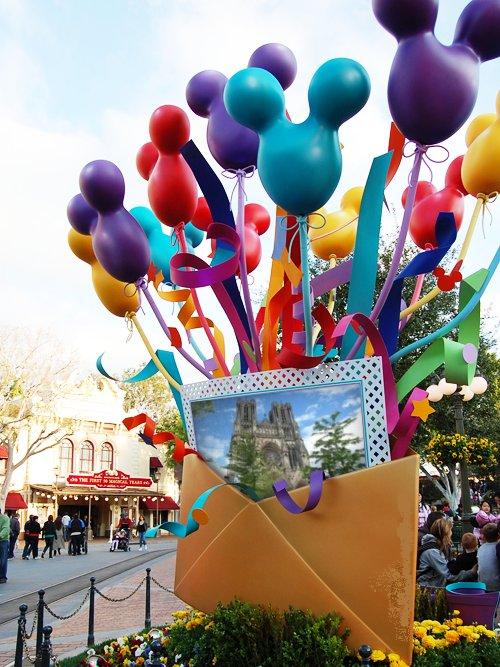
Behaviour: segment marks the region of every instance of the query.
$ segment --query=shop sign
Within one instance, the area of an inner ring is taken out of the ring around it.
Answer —
[[[67,480],[68,485],[72,485],[93,487],[101,489],[123,489],[131,487],[138,488],[149,488],[152,484],[152,479],[148,477],[147,478],[139,477],[133,477],[119,470],[105,470],[98,473],[84,474],[72,474],[68,475]]]

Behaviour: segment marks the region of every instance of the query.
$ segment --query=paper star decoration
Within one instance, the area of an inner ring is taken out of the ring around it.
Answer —
[[[435,412],[435,409],[431,407],[428,398],[426,398],[419,400],[413,400],[413,410],[410,416],[418,417],[425,422],[431,414]]]

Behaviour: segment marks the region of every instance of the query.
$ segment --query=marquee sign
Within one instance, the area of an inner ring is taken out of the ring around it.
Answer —
[[[68,485],[73,485],[93,487],[101,489],[123,489],[131,487],[140,488],[149,488],[152,484],[152,479],[149,477],[145,478],[141,477],[133,477],[119,470],[105,470],[98,473],[86,474],[72,474],[67,477],[67,481]]]

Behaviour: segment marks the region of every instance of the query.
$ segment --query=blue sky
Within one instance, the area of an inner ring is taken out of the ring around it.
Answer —
[[[99,353],[109,350],[105,360],[112,373],[147,360],[137,337],[127,342],[128,334],[124,322],[105,311],[92,291],[89,267],[72,256],[66,242],[68,227],[65,212],[67,201],[76,193],[80,168],[92,159],[106,158],[117,162],[127,182],[126,206],[147,205],[146,186],[135,170],[136,149],[148,139],[148,117],[159,104],[173,103],[187,109],[184,94],[187,81],[201,69],[218,69],[229,75],[245,66],[254,48],[272,40],[289,45],[298,59],[298,76],[286,95],[291,118],[299,122],[307,115],[307,86],[314,71],[328,58],[343,56],[355,58],[367,68],[373,85],[369,103],[341,132],[344,159],[343,176],[327,208],[334,211],[345,189],[364,183],[372,158],[386,150],[390,119],[386,98],[386,85],[396,41],[374,19],[370,0],[218,0],[0,0],[0,181],[2,185],[2,277],[7,288],[8,307],[2,309],[0,322],[50,328],[74,347],[86,368],[92,368]],[[465,276],[489,262],[498,227],[494,225],[476,234],[464,269]],[[481,65],[479,96],[473,115],[492,111],[498,82],[498,61]],[[446,42],[451,40],[464,0],[441,0],[437,35]],[[383,230],[391,234],[401,219],[400,196],[406,180],[407,163],[386,194],[396,214],[384,216]],[[272,228],[263,238],[263,260],[253,279],[256,288],[263,288],[267,281],[273,234]],[[206,121],[188,111],[193,138],[208,158],[205,140]],[[249,200],[273,208],[256,175],[247,183]],[[227,331],[227,320],[210,294],[202,294],[207,313]],[[154,319],[146,313],[142,320],[155,346],[165,347],[165,339]],[[464,128],[446,144],[453,158],[464,151]],[[180,368],[186,382],[202,379],[181,362]],[[498,300],[498,278],[484,300],[486,305]],[[443,168],[436,166],[433,179],[440,188],[443,183]],[[230,355],[237,350],[234,341],[227,337]],[[172,313],[164,308],[169,323],[176,324]],[[466,218],[471,213],[472,201],[467,202]],[[200,247],[201,255],[209,252],[207,245]],[[497,218],[498,203],[491,208]]]
[[[364,435],[362,411],[362,391],[360,382],[347,384],[318,386],[313,388],[297,388],[286,391],[263,391],[247,397],[256,399],[257,419],[260,422],[267,418],[273,402],[290,403],[306,447],[310,453],[319,436],[313,433],[314,424],[320,419],[330,416],[334,412],[340,412],[340,419],[353,418],[354,422],[346,430],[351,436],[360,438],[359,448],[364,448]],[[236,402],[244,396],[240,395],[213,399],[215,412],[208,412],[197,415],[194,419],[196,446],[203,454],[222,469],[227,459],[236,411]]]

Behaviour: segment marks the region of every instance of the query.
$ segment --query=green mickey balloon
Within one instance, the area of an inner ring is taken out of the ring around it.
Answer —
[[[274,76],[265,70],[258,68],[247,68],[236,73],[226,84],[224,99],[229,114],[238,122],[256,131],[260,138],[257,163],[261,181],[272,200],[290,214],[304,216],[322,207],[334,192],[341,174],[342,162],[338,134],[340,125],[356,114],[365,104],[369,96],[370,82],[366,71],[358,62],[345,58],[328,60],[315,73],[310,83],[308,95],[310,114],[304,122],[296,124],[286,118],[285,100],[282,88]]]

